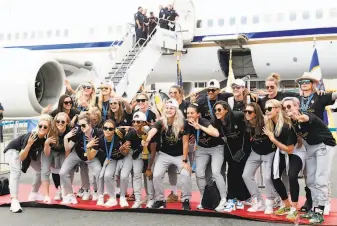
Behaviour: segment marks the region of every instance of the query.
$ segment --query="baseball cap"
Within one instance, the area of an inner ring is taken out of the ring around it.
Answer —
[[[178,102],[174,99],[170,99],[166,101],[166,106],[173,106],[171,107],[179,108],[179,106]]]
[[[232,85],[236,85],[241,87],[245,87],[245,82],[241,79],[235,79],[233,83],[232,84]]]
[[[146,116],[143,112],[137,111],[139,112],[135,112],[133,115],[133,120],[136,121],[148,121],[146,120]]]
[[[207,82],[207,88],[210,89],[208,88],[220,89],[220,84],[218,80],[214,79],[213,79]]]

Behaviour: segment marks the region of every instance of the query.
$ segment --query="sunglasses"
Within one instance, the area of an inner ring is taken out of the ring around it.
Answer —
[[[41,130],[41,128],[46,129],[48,129],[48,126],[39,124],[38,126]]]
[[[108,87],[101,87],[102,90],[108,90],[110,88]]]
[[[82,85],[82,88],[85,89],[91,89],[92,87],[93,86],[86,85]]]
[[[266,89],[273,89],[271,90],[275,89],[275,86],[266,86]]]
[[[178,94],[178,92],[174,91],[176,92],[169,92],[169,94]]]
[[[232,86],[232,89],[240,89],[242,87],[240,86]]]
[[[208,89],[207,91],[208,93],[212,92],[213,93],[217,91],[217,89]]]
[[[71,101],[64,101],[64,104],[67,105],[72,105],[74,103]]]
[[[110,105],[118,105],[118,102],[110,102]]]
[[[222,110],[222,108],[217,108],[216,107],[215,112],[221,112]]]
[[[249,110],[245,110],[243,111],[246,115],[248,113],[250,115],[255,112],[250,110]]]
[[[114,131],[115,128],[113,127],[103,127],[103,130],[106,131]]]
[[[86,128],[87,124],[77,124],[83,128]]]
[[[132,123],[139,124],[140,124],[144,121],[133,120]]]
[[[273,108],[277,108],[275,107],[266,107],[265,109],[266,113],[267,111],[270,112],[271,112]]]
[[[136,99],[136,102],[140,103],[141,102],[145,103],[146,101],[146,99]]]
[[[310,84],[311,82],[311,80],[301,80],[297,82],[301,85],[304,84]]]
[[[59,124],[65,124],[67,122],[63,120],[56,120],[56,123]]]
[[[291,109],[291,105],[285,105],[287,106],[282,106],[283,111],[284,110],[289,109],[287,110]]]

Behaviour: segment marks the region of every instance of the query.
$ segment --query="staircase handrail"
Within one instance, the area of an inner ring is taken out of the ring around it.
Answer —
[[[130,23],[129,24],[130,26],[128,30],[124,35],[122,39],[123,40],[121,40],[116,43],[115,41],[111,43],[111,45],[109,47],[109,55],[112,60],[113,55],[112,57],[112,49],[117,46],[117,47],[121,45],[126,39],[131,33],[132,35],[132,30],[135,26],[134,24]]]

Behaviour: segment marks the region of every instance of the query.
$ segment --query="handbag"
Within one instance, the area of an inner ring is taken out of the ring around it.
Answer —
[[[4,177],[0,177],[0,196],[5,195],[11,194],[10,193],[9,186],[9,182],[8,178]]]
[[[201,204],[204,209],[213,210],[218,206],[221,200],[220,192],[219,191],[215,181],[213,180],[207,185],[206,185],[203,196],[201,202]]]
[[[224,132],[222,127],[220,127],[222,132],[224,136],[223,139],[226,144],[231,156],[234,161],[239,162],[244,158],[245,154],[244,150],[243,152],[244,145],[245,131],[243,135],[242,148],[239,150],[233,155],[231,150],[229,146],[227,141],[227,137],[225,137]]]

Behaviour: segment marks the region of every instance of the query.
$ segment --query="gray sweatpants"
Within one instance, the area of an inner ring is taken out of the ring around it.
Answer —
[[[67,157],[63,163],[59,174],[60,174],[61,183],[64,189],[65,195],[73,193],[71,179],[71,173],[74,167],[78,164],[82,162],[86,163],[87,164],[89,169],[93,172],[93,175],[95,175],[97,186],[98,184],[98,195],[103,194],[104,188],[104,181],[99,179],[100,174],[102,166],[101,165],[100,161],[96,158],[92,159],[94,160],[83,161],[79,158],[75,151],[72,151]]]
[[[205,174],[208,162],[211,162],[212,177],[215,181],[219,191],[221,198],[226,198],[226,184],[224,178],[221,173],[221,169],[224,161],[224,145],[211,148],[206,148],[198,146],[196,152],[195,156],[196,164],[196,175],[197,185],[199,189],[201,196],[203,196],[204,190],[207,183],[206,181]]]
[[[337,150],[336,146],[334,147],[326,145],[322,143],[317,145],[308,145],[304,140],[303,142],[307,151],[306,161],[305,166],[306,164],[306,181],[307,185],[311,191],[313,203],[314,207],[320,206],[324,206],[329,203],[328,191],[328,187],[330,176],[330,171],[331,169],[329,165],[330,157],[329,152]]]
[[[80,165],[80,169],[81,183],[81,187],[85,189],[86,190],[90,190],[90,183],[92,184],[94,191],[96,191],[98,190],[97,179],[95,176],[96,175],[91,175],[89,174],[93,172],[89,172],[88,166],[85,162],[81,162]],[[89,178],[92,178],[92,180],[91,182]]]
[[[260,191],[257,184],[255,180],[255,174],[259,167],[264,167],[262,168],[263,172],[263,178],[266,190],[266,198],[270,200],[274,200],[274,198],[278,196],[277,195],[275,188],[274,188],[271,176],[273,159],[275,152],[273,152],[267,155],[260,155],[253,151],[252,151],[250,155],[247,160],[242,177],[250,193],[253,198],[257,198],[258,200],[262,200],[262,197]]]
[[[169,167],[171,165],[175,165],[180,171],[181,180],[182,186],[182,200],[186,200],[186,199],[190,200],[191,196],[192,189],[192,185],[191,174],[187,170],[182,167],[182,156],[171,156],[165,153],[161,152],[159,152],[159,156],[157,157],[153,173],[153,181],[155,193],[155,200],[158,201],[163,201],[165,200],[163,184],[163,180],[165,173]]]
[[[56,152],[52,150],[49,156],[46,156],[44,152],[42,152],[41,157],[41,177],[42,181],[49,181],[51,169],[50,170],[51,166],[56,169],[60,169],[65,159],[65,153]]]
[[[21,162],[19,158],[19,151],[18,151],[14,149],[9,149],[7,152],[8,160],[9,158],[10,174],[9,185],[11,197],[14,198],[18,198],[19,184],[19,182],[21,174]],[[31,160],[30,166],[34,169],[35,173],[32,186],[32,192],[38,192],[41,185],[41,166],[40,155],[37,160],[38,161],[35,161]]]
[[[115,179],[115,175],[117,167],[119,161],[123,161],[121,160],[110,160],[109,164],[107,160],[105,160],[102,169],[100,173],[100,180],[102,180],[104,181],[104,185],[106,189],[108,194],[110,197],[114,197],[116,196],[115,191],[116,184]]]

